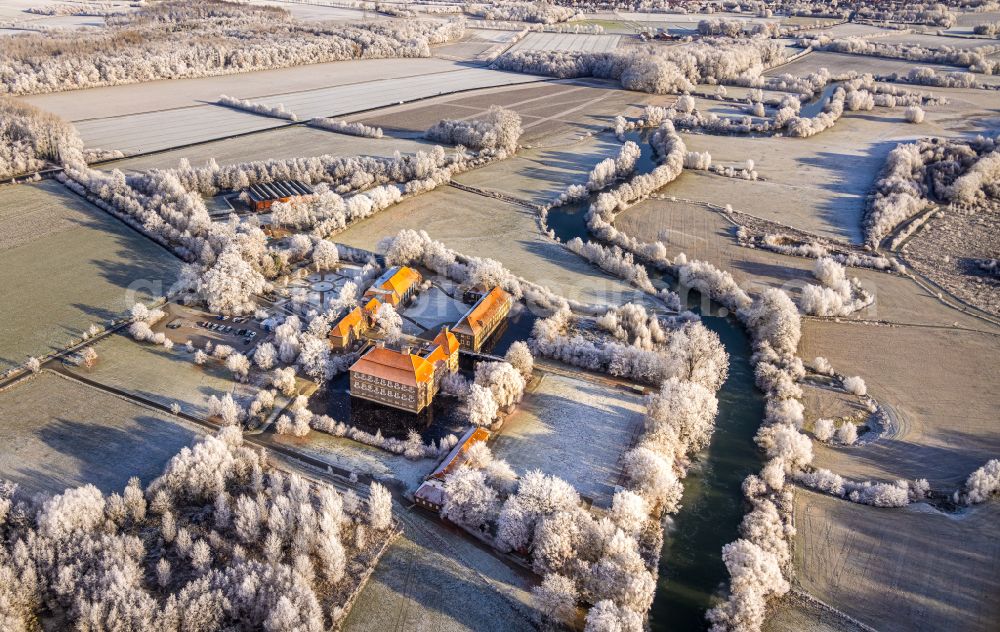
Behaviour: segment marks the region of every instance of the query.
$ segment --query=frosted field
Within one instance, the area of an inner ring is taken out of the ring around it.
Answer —
[[[938,74],[952,72],[964,72],[966,69],[953,66],[874,57],[821,51],[815,51],[807,54],[787,64],[765,71],[764,76],[777,76],[787,73],[803,77],[822,68],[827,68],[833,76],[854,71],[861,73],[867,72],[879,75],[886,75],[894,73],[905,75],[914,67],[926,67],[935,70]],[[976,74],[977,81],[985,85],[997,85],[1000,81],[1000,77]],[[936,92],[938,88],[927,86],[912,86],[913,88]]]
[[[371,21],[379,16],[374,11],[364,12],[360,10],[342,7],[328,6],[318,3],[290,2],[284,2],[277,0],[245,0],[250,4],[279,7],[289,12],[295,20],[310,22],[337,21],[356,21],[361,20],[363,16],[367,15],[367,19]]]
[[[535,390],[527,394],[515,413],[507,418],[492,448],[497,457],[507,460],[520,475],[535,469],[563,478],[599,507],[609,508],[616,485],[621,484],[620,460],[641,427],[645,408],[642,396],[611,385],[546,373]]]
[[[384,109],[367,115],[351,118],[389,130],[404,130],[410,132],[422,132],[442,118],[473,118],[482,114],[495,104],[514,110],[521,116],[523,132],[520,143],[529,147],[542,142],[547,146],[561,145],[578,140],[586,134],[596,133],[611,125],[615,115],[638,116],[646,103],[665,103],[664,97],[612,89],[605,84],[576,81],[549,81],[528,86],[499,88]]]
[[[359,475],[366,475],[387,484],[400,486],[410,492],[415,491],[427,476],[435,469],[437,462],[431,459],[410,460],[401,455],[396,455],[382,449],[317,431],[312,431],[305,437],[272,434],[266,436],[275,443],[286,446],[336,467],[358,472]]]
[[[194,364],[192,354],[188,354],[180,344],[169,352],[160,346],[136,342],[123,333],[105,338],[94,346],[100,357],[92,369],[74,367],[70,370],[94,381],[167,406],[177,402],[185,413],[198,416],[207,416],[207,401],[212,396],[221,397],[231,391],[235,397],[247,397],[255,391],[252,387],[232,381],[230,372],[219,361],[210,361],[201,366]]]
[[[414,77],[370,81],[354,85],[275,95],[256,99],[261,103],[272,105],[282,104],[301,119],[339,115],[450,93],[487,87],[525,83],[542,80],[542,78],[531,75],[476,68],[469,68]]]
[[[609,135],[600,135],[563,147],[541,148],[520,151],[518,156],[456,177],[456,182],[503,193],[534,204],[545,204],[557,197],[571,184],[585,184],[590,170],[599,162],[609,156],[616,156],[622,144]]]
[[[849,23],[845,23],[823,28],[810,29],[801,33],[810,34],[821,34],[826,35],[832,38],[865,37],[886,33],[887,30],[876,26],[863,24]],[[878,41],[883,41],[880,37]]]
[[[709,151],[715,163],[729,165],[752,159],[762,181],[749,181],[723,178],[703,172],[686,171],[680,178],[666,187],[661,193],[721,205],[732,204],[735,209],[831,238],[857,242],[861,241],[861,224],[866,197],[892,149],[899,143],[930,135],[951,136],[985,133],[997,116],[993,90],[926,90],[950,99],[948,105],[926,106],[927,120],[919,126],[905,122],[902,109],[877,108],[870,112],[847,113],[831,129],[810,138],[763,137],[759,138],[681,133],[690,151]]]
[[[878,38],[878,42],[918,45],[930,49],[938,49],[946,47],[964,50],[970,50],[986,46],[995,46],[1000,45],[1000,40],[980,39],[951,37],[916,33],[894,33]]]
[[[3,289],[3,298],[0,302],[0,321],[4,334],[0,338],[0,372],[21,363],[30,355],[41,355],[63,347],[71,339],[79,338],[93,322],[101,324],[124,313],[137,300],[147,301],[164,293],[174,281],[181,262],[168,252],[113,217],[82,200],[53,180],[33,185],[25,184],[0,188],[0,285]]]
[[[193,107],[82,121],[75,123],[87,147],[121,150],[128,155],[161,150],[289,124],[286,120],[268,117],[217,105],[202,105]],[[318,89],[257,98],[258,102],[270,105],[280,104],[303,120],[316,117],[333,117],[426,97],[478,88],[532,82],[541,80],[533,75],[501,72],[483,69],[467,69],[438,73],[432,75],[371,81],[352,85]]]
[[[142,171],[154,168],[176,168],[181,159],[187,158],[193,166],[203,165],[213,158],[221,166],[259,160],[275,159],[279,160],[307,156],[317,156],[325,154],[381,156],[390,157],[397,151],[406,154],[432,150],[436,143],[419,139],[405,139],[386,137],[375,139],[347,135],[305,126],[289,126],[238,137],[204,143],[189,147],[115,161],[101,166],[102,169],[119,169],[127,171]]]
[[[867,624],[886,632],[953,629],[973,632],[995,630],[1000,614],[1000,602],[995,597],[1000,591],[999,552],[995,529],[1000,519],[1000,505],[993,501],[956,515],[944,515],[920,504],[906,509],[877,509],[798,489],[795,493],[795,527],[794,560],[797,584],[807,592]]]
[[[86,147],[118,150],[128,155],[150,152],[265,129],[287,125],[288,121],[253,114],[221,106],[207,105],[145,113],[113,118],[92,119],[75,123]]]
[[[530,50],[605,52],[613,50],[618,47],[620,36],[616,35],[601,35],[558,33],[531,33],[509,49],[513,51]]]
[[[392,544],[356,601],[342,627],[349,632],[377,630],[433,630],[437,632],[464,632],[474,630],[486,632],[520,632],[538,629],[536,624],[524,615],[531,610],[530,580],[497,558],[483,546],[448,530],[447,526],[431,521],[417,508],[410,513],[403,511],[397,514],[404,527],[404,534]]]
[[[379,239],[397,234],[403,228],[427,231],[429,235],[461,253],[497,259],[517,275],[550,287],[554,292],[580,301],[619,304],[631,301],[647,301],[646,295],[599,270],[568,250],[539,233],[533,212],[522,207],[448,187],[442,187],[437,190],[403,202],[356,224],[338,236],[338,242],[373,251]]]
[[[927,478],[933,489],[949,491],[989,459],[1000,453],[1000,435],[997,431],[995,411],[1000,410],[1000,391],[996,390],[995,367],[1000,348],[1000,330],[982,325],[983,333],[911,326],[876,327],[807,319],[803,324],[803,339],[799,349],[802,358],[826,357],[840,374],[863,376],[870,395],[895,409],[900,426],[870,445],[834,448],[816,445],[815,466],[828,468],[844,476],[860,480],[875,479],[885,480]]]
[[[48,371],[0,391],[0,406],[3,422],[0,426],[0,440],[6,448],[0,453],[0,477],[18,483],[20,492],[28,497],[37,492],[60,493],[66,488],[92,483],[106,493],[121,490],[132,476],[139,476],[144,485],[161,472],[166,462],[183,447],[189,445],[200,435],[200,431],[171,416],[64,378]]]
[[[434,46],[431,51],[435,57],[448,59],[465,60],[477,60],[481,62],[485,62],[493,59],[506,49],[507,44],[515,35],[517,31],[510,31],[487,29],[467,29],[465,37],[461,41]]]
[[[245,99],[277,94],[386,79],[417,76],[464,69],[468,67],[455,62],[431,58],[409,58],[405,59],[376,59],[333,62],[238,74],[187,79],[154,81],[137,84],[96,88],[22,97],[26,101],[71,121],[113,117],[213,103],[223,94]]]

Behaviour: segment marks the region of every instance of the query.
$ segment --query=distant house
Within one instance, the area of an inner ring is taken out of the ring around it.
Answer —
[[[381,275],[369,288],[364,295],[364,299],[377,299],[379,303],[388,303],[396,307],[410,298],[415,292],[422,278],[419,272],[411,268],[403,266],[394,266]],[[369,310],[372,314],[375,310]]]
[[[338,321],[331,329],[328,338],[330,346],[334,349],[339,350],[344,350],[348,348],[361,338],[362,334],[367,330],[368,324],[365,315],[359,307],[356,307]]]
[[[459,345],[456,337],[444,328],[423,353],[415,353],[408,347],[398,351],[387,348],[381,343],[370,350],[350,367],[350,395],[413,413],[418,413],[431,404],[438,389],[437,376],[457,370]]]
[[[444,506],[446,499],[446,494],[444,488],[443,483],[437,480],[427,480],[421,484],[414,494],[416,504],[432,511],[439,512]]]
[[[251,207],[257,212],[266,211],[276,202],[287,202],[313,195],[313,190],[308,185],[297,180],[282,180],[264,184],[255,184],[245,189]]]
[[[495,287],[490,291],[482,296],[454,327],[453,331],[462,346],[475,351],[479,351],[482,345],[505,319],[508,315],[513,304],[513,297],[499,287]]]

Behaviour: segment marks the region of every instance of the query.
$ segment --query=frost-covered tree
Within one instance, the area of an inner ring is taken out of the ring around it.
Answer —
[[[961,494],[956,491],[956,497],[966,504],[977,504],[985,502],[992,496],[1000,492],[1000,459],[992,459],[968,476]]]
[[[313,264],[317,270],[329,270],[335,268],[339,260],[339,252],[336,245],[327,240],[323,239],[318,241],[313,248],[312,255]]]
[[[468,392],[467,403],[469,410],[469,421],[476,426],[491,426],[498,416],[499,412],[499,407],[493,394],[490,388],[479,384],[473,384]]]
[[[267,370],[271,369],[274,365],[277,358],[277,352],[273,344],[269,342],[265,342],[258,345],[254,353],[253,358],[254,362],[260,369]]]
[[[531,377],[534,365],[534,359],[527,343],[519,340],[512,343],[504,357],[505,361],[515,368],[527,382]]]
[[[391,343],[397,342],[402,336],[402,318],[391,304],[384,303],[379,306],[374,315],[373,321],[375,326],[384,338]]]
[[[523,396],[525,385],[525,381],[521,374],[509,362],[481,362],[476,365],[475,376],[475,384],[488,388],[492,393],[494,399],[499,407],[504,408],[520,402]]]
[[[369,496],[367,504],[368,508],[368,523],[374,530],[383,531],[389,528],[392,523],[392,500],[391,495],[388,489],[382,485],[377,483],[372,483],[369,492]]]
[[[446,500],[441,512],[442,516],[458,524],[478,530],[495,520],[499,511],[499,501],[497,493],[487,482],[484,470],[468,467],[460,467],[449,474],[445,482],[445,492]]]
[[[859,376],[845,377],[842,382],[845,390],[849,393],[859,396],[863,396],[867,394],[867,387],[863,379]]]
[[[575,617],[578,592],[573,581],[568,577],[554,573],[545,575],[541,584],[531,590],[537,607],[546,621],[561,625],[569,625]]]
[[[522,133],[521,118],[516,112],[494,105],[481,118],[460,120],[442,120],[427,130],[425,136],[429,139],[474,149],[506,155],[516,151],[519,138]]]

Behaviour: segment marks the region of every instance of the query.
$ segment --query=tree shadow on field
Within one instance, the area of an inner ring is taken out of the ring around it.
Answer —
[[[755,279],[771,279],[774,285],[790,284],[786,288],[797,294],[804,283],[819,283],[809,271],[794,267],[740,259],[732,261],[732,266],[745,272]]]
[[[807,569],[806,574],[819,573],[822,582],[830,582],[831,603],[881,629],[903,630],[932,629],[990,630],[1000,614],[1000,603],[994,597],[1000,589],[1000,575],[996,571],[996,548],[993,543],[994,530],[987,516],[965,515],[959,520],[944,514],[917,512],[913,509],[882,509],[843,502],[833,509],[832,522],[844,524],[844,532],[828,548],[840,559],[830,560],[823,568]],[[816,530],[815,536],[820,540],[829,536]],[[984,511],[983,506],[969,510],[972,514]]]
[[[139,415],[114,427],[85,421],[86,414],[82,410],[79,416],[55,418],[32,433],[51,450],[63,456],[38,463],[36,467],[21,467],[14,472],[6,473],[4,477],[18,483],[20,491],[29,495],[39,492],[60,493],[66,488],[91,483],[105,493],[122,489],[132,476],[138,476],[144,485],[160,474],[165,463],[184,446],[188,446],[199,436],[196,432],[178,424],[150,415]]]
[[[533,240],[519,240],[519,243],[526,252],[536,255],[562,269],[568,274],[576,275],[580,278],[572,282],[572,286],[587,288],[594,298],[588,302],[605,302],[618,305],[631,301],[662,306],[662,302],[654,299],[640,290],[628,286],[626,282],[604,272],[598,267],[572,252],[564,249],[553,243]],[[572,281],[568,280],[558,280],[533,277],[532,281],[548,287],[558,294],[564,294]]]
[[[609,506],[621,472],[620,457],[631,445],[633,434],[641,423],[639,413],[622,405],[626,395],[608,387],[599,387],[587,381],[579,381],[574,384],[575,393],[580,395],[579,401],[568,394],[553,394],[538,390],[531,394],[523,414],[513,417],[496,440],[495,452],[521,473],[538,469],[563,478],[596,504],[603,507]],[[599,407],[587,402],[591,398],[601,403]],[[519,428],[524,434],[514,435]]]
[[[864,197],[873,188],[890,151],[896,147],[898,143],[893,141],[881,141],[865,145],[866,154],[862,156],[832,151],[822,151],[796,159],[799,164],[820,169],[829,177],[817,187],[829,191],[836,195],[833,201],[819,207],[819,211],[821,219],[845,238],[851,241],[859,241],[861,236],[861,221],[863,217],[865,202]]]
[[[951,429],[933,431],[932,436],[945,446],[912,443],[904,439],[881,438],[870,444],[837,448],[847,453],[854,459],[884,474],[886,479],[905,478],[909,479],[926,478],[934,490],[949,493],[966,480],[969,474],[1000,453],[1000,432],[985,432],[981,434],[973,434]]]
[[[377,566],[370,584],[382,584],[386,589],[400,596],[400,600],[380,598],[377,603],[371,603],[371,594],[366,594],[374,585],[365,590],[355,607],[360,613],[371,607],[393,609],[388,615],[400,629],[417,629],[429,623],[428,616],[419,614],[420,608],[438,613],[440,629],[447,630],[458,627],[465,629],[486,631],[529,628],[514,628],[512,623],[521,619],[485,582],[470,579],[474,571],[470,569],[460,574],[460,563],[435,550],[435,545],[429,541],[426,545],[414,543],[420,551],[392,548]],[[449,619],[461,625],[455,626],[439,619]],[[412,613],[413,619],[407,618],[407,613]],[[411,602],[419,605],[415,609]]]
[[[98,271],[104,279],[122,290],[120,301],[124,304],[128,298],[126,292],[134,289],[137,300],[147,300],[151,297],[163,295],[177,279],[182,262],[162,246],[111,216],[95,216],[87,218],[74,218],[70,220],[81,228],[102,233],[114,239],[114,247],[106,247],[104,251],[94,253],[95,257],[86,262]],[[88,208],[93,213],[105,213],[97,208]]]

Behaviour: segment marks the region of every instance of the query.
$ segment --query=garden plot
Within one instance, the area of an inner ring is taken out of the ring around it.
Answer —
[[[395,235],[402,229],[426,230],[431,237],[464,254],[492,258],[500,261],[515,274],[548,287],[558,294],[589,303],[620,304],[631,301],[648,302],[649,297],[621,281],[606,274],[538,232],[535,213],[526,208],[449,187],[442,187],[436,190],[405,201],[353,225],[338,236],[338,242],[372,251],[383,237]]]
[[[258,132],[254,134],[205,143],[190,147],[116,161],[102,165],[102,169],[118,169],[126,171],[143,171],[154,168],[169,169],[177,167],[181,159],[187,159],[193,166],[200,166],[213,159],[221,166],[268,159],[283,160],[291,158],[329,154],[346,156],[357,155],[390,157],[397,151],[406,154],[432,150],[435,143],[418,139],[406,139],[387,137],[376,139],[353,136],[305,126],[291,126]]]
[[[411,305],[405,308],[401,313],[404,318],[415,322],[426,330],[438,330],[445,325],[451,327],[464,316],[470,306],[462,303],[460,299],[451,297],[436,285],[420,293]]]
[[[604,35],[561,33],[530,33],[510,49],[511,51],[534,50],[575,52],[608,52],[617,48],[621,39],[619,35]]]
[[[996,537],[996,526],[1000,520],[1000,503],[988,503],[956,515],[942,514],[922,504],[903,509],[878,509],[803,490],[796,490],[794,511],[796,531],[794,551],[797,583],[807,592],[864,623],[883,632],[954,629],[972,632],[994,630],[1000,617],[1000,602],[995,598],[1000,592],[1000,549]]]
[[[308,118],[337,116],[455,92],[505,85],[509,85],[541,81],[541,77],[520,73],[498,71],[482,68],[467,68],[419,76],[377,80],[348,85],[275,95],[257,98],[257,102],[274,106],[280,104],[303,120]]]
[[[382,559],[352,608],[342,627],[347,632],[378,630],[434,630],[438,632],[524,632],[537,629],[537,624],[524,614],[533,611],[533,602],[529,592],[532,580],[498,559],[482,546],[454,533],[442,532],[442,524],[428,520],[418,510],[398,516],[404,527],[404,535],[395,541]]]
[[[350,85],[384,79],[411,77],[466,69],[466,65],[451,61],[429,58],[407,58],[403,59],[373,59],[333,62],[220,76],[158,81],[27,96],[23,100],[72,121],[114,117],[214,103],[224,94],[244,99],[342,85]]]
[[[304,316],[311,310],[324,313],[337,298],[341,289],[349,279],[345,276],[332,272],[314,272],[304,277],[295,279],[278,289],[277,293],[280,298],[276,302],[276,306],[286,306]]]
[[[166,350],[162,347],[134,341],[123,334],[109,336],[94,346],[99,356],[94,368],[73,367],[68,370],[90,380],[166,406],[178,403],[182,411],[190,415],[207,416],[207,403],[211,396],[221,397],[230,392],[239,400],[249,400],[256,388],[233,381],[231,374],[219,360],[210,360],[200,366],[193,362],[193,355],[186,352],[182,346],[175,346],[173,350]]]
[[[64,347],[70,340],[79,338],[92,323],[102,324],[122,315],[137,301],[147,301],[165,294],[176,278],[181,262],[161,247],[111,216],[75,196],[55,181],[49,180],[38,184],[10,186],[0,188],[0,285],[3,289],[3,298],[0,302],[0,319],[4,333],[0,338],[0,372],[21,363],[30,355],[39,356]]]
[[[995,412],[1000,409],[1000,391],[996,387],[996,362],[1000,354],[1000,329],[993,328],[987,333],[939,328],[903,326],[877,326],[809,320],[803,322],[803,338],[798,351],[803,358],[826,357],[838,372],[845,375],[860,375],[865,381],[870,395],[888,407],[892,421],[885,435],[874,442],[858,446],[826,447],[816,443],[814,464],[855,480],[886,480],[926,478],[934,490],[950,491],[959,485],[970,473],[1000,453],[1000,433]]]
[[[131,476],[139,476],[144,485],[161,472],[166,462],[183,447],[189,445],[201,433],[173,416],[115,396],[47,371],[0,391],[0,445],[0,477],[18,484],[20,493],[28,497],[36,493],[60,493],[66,488],[92,483],[104,492],[121,491]]]
[[[540,384],[527,395],[514,414],[507,418],[492,448],[497,457],[507,460],[520,475],[535,469],[563,478],[599,507],[609,508],[616,486],[621,483],[620,457],[630,448],[641,427],[645,409],[642,396],[624,391],[623,387],[549,373],[544,375]]]

